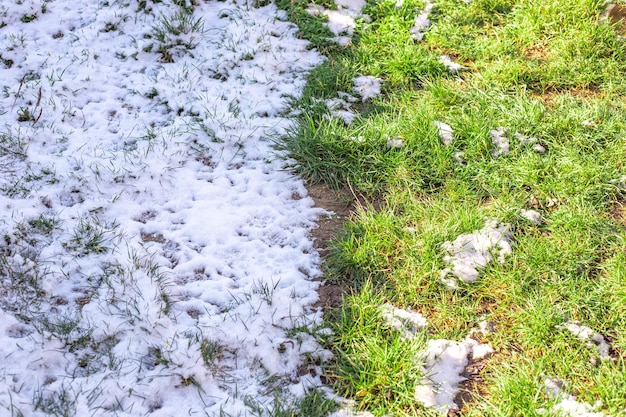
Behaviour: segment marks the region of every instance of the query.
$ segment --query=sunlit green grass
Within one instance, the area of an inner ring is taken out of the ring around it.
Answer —
[[[336,355],[326,373],[340,394],[355,399],[357,407],[379,415],[428,415],[412,398],[415,384],[423,377],[396,352],[399,348],[418,356],[425,339],[413,346],[402,346],[398,335],[381,323],[376,307],[385,302],[419,311],[429,320],[428,337],[461,340],[485,320],[493,325],[494,332],[474,336],[496,350],[483,367],[478,388],[461,412],[471,416],[539,415],[541,409],[550,410],[558,401],[546,394],[545,378],[557,378],[566,382],[566,392],[610,415],[626,414],[624,351],[626,340],[626,219],[616,208],[626,200],[626,107],[622,96],[626,90],[626,44],[610,25],[600,23],[602,1],[510,0],[440,0],[430,16],[432,23],[422,43],[411,40],[410,29],[424,3],[405,1],[399,8],[395,1],[370,2],[365,11],[372,20],[359,22],[352,44],[332,51],[326,63],[312,73],[299,106],[303,112],[292,132],[282,143],[296,162],[293,168],[310,181],[338,188],[348,186],[371,201],[355,213],[333,245],[333,252],[327,259],[327,279],[350,289],[341,309],[327,316],[328,325],[336,331],[326,342]],[[513,252],[503,264],[491,263],[482,272],[481,280],[451,290],[439,280],[444,265],[441,243],[482,228],[489,217],[509,224],[513,237]],[[321,100],[336,97],[338,91],[350,92],[352,79],[359,73],[383,79],[383,95],[354,107],[361,114],[351,125],[331,116]],[[610,359],[598,359],[596,351],[561,326],[568,321],[578,321],[604,336],[612,347]],[[490,131],[502,127],[510,139],[510,154],[494,156]],[[446,122],[454,131],[454,139],[447,147],[440,139],[434,121]],[[457,74],[449,72],[438,60],[445,53],[468,69]],[[538,225],[519,215],[521,210],[537,210],[544,218]],[[539,152],[515,134],[536,138],[543,151]],[[386,145],[392,138],[401,138],[404,145],[398,149]],[[301,25],[301,33],[316,42],[318,38]],[[457,162],[456,153],[462,152],[464,163]]]

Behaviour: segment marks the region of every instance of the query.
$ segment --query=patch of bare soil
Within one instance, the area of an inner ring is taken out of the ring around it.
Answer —
[[[315,184],[313,185],[307,185],[309,195],[314,201],[316,206],[333,213],[319,219],[317,228],[312,231],[314,245],[324,260],[328,256],[330,242],[337,238],[344,224],[349,218],[354,210],[354,205],[355,199],[348,190],[335,191],[324,185]],[[333,283],[325,282],[318,290],[320,298],[315,306],[321,308],[325,312],[334,308],[340,307],[347,288],[337,283]]]
[[[471,361],[462,375],[467,379],[459,383],[459,390],[454,399],[455,404],[458,406],[458,410],[450,410],[448,413],[448,417],[456,417],[466,414],[477,396],[481,395],[481,387],[483,383],[482,371],[485,366],[488,359],[486,358],[476,361]]]
[[[616,203],[613,206],[611,210],[611,216],[620,224],[624,226],[626,226],[626,200],[621,200]]]
[[[618,4],[612,3],[608,4],[601,17],[601,21],[614,25],[619,36],[626,36],[626,4]]]

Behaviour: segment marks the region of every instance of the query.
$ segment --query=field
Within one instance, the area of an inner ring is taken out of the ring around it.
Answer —
[[[604,5],[599,1],[445,0],[426,4],[418,1],[385,1],[366,3],[358,12],[324,3],[313,10],[306,2],[285,4],[303,34],[329,57],[312,72],[298,106],[303,109],[297,126],[283,144],[297,161],[293,167],[310,182],[327,184],[355,208],[352,216],[333,243],[325,262],[326,285],[345,293],[341,307],[328,310],[326,321],[334,332],[323,341],[335,355],[324,370],[328,381],[340,395],[353,399],[356,408],[376,415],[563,416],[625,415],[626,411],[626,382],[624,364],[626,301],[626,230],[625,47],[620,24],[607,19]]]
[[[277,417],[418,416],[626,416],[626,40],[618,6],[608,13],[603,1],[509,0],[343,0],[209,1],[192,0],[11,0],[0,4],[0,416],[273,416]]]

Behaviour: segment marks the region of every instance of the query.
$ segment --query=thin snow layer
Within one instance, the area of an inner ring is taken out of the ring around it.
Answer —
[[[0,98],[1,147],[0,232],[4,237],[0,254],[0,409],[27,416],[41,416],[67,405],[70,415],[164,416],[183,415],[247,415],[259,407],[271,409],[275,394],[302,395],[307,388],[320,384],[317,370],[306,368],[305,356],[321,357],[328,355],[304,329],[319,325],[322,318],[314,307],[320,263],[308,234],[319,214],[301,181],[289,174],[272,149],[271,142],[286,130],[286,97],[301,93],[306,72],[321,62],[321,57],[296,36],[296,29],[274,5],[251,7],[247,1],[199,2],[190,17],[172,2],[148,3],[148,12],[140,10],[140,2],[63,1],[32,1],[0,5],[3,25],[0,29],[0,83],[5,94]],[[165,30],[164,19],[181,25],[173,42],[161,44],[154,31]]]
[[[457,410],[458,406],[453,402],[458,390],[458,384],[467,379],[462,375],[470,361],[479,360],[494,352],[488,344],[481,344],[468,336],[461,343],[443,339],[430,340],[424,354],[422,370],[425,376],[420,386],[415,388],[415,399],[426,407],[435,409],[445,416],[451,410]]]
[[[356,19],[361,17],[361,11],[366,4],[366,0],[336,0],[337,10],[330,10],[320,5],[311,4],[307,10],[311,15],[322,15],[327,17],[327,22],[325,23],[328,28],[335,36],[334,41],[343,46],[347,45],[351,40],[356,24]]]
[[[567,321],[562,327],[568,330],[573,335],[591,347],[595,347],[599,357],[602,359],[609,359],[611,358],[610,354],[611,346],[602,335],[589,327],[572,321]]]
[[[480,269],[485,268],[493,259],[495,253],[498,263],[503,263],[505,256],[512,253],[510,225],[500,224],[497,220],[491,219],[486,222],[485,227],[470,234],[464,234],[459,236],[452,242],[447,241],[442,244],[442,248],[446,253],[443,259],[450,266],[441,272],[441,280],[450,287],[456,287],[456,279],[447,278],[450,274],[465,282],[474,282],[480,278]]]
[[[411,30],[411,37],[417,41],[423,41],[425,31],[429,28],[430,24],[429,16],[432,10],[434,4],[427,0],[424,9],[415,18],[414,24]]]
[[[554,400],[559,400],[559,402],[554,405],[551,410],[539,409],[537,414],[548,415],[555,415],[571,417],[606,417],[606,413],[593,411],[602,404],[597,404],[593,406],[587,403],[578,401],[576,397],[566,392],[563,388],[565,384],[564,381],[557,379],[547,378],[544,382],[546,394]]]

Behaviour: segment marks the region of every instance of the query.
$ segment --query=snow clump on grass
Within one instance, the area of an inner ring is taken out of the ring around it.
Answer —
[[[448,55],[444,55],[440,56],[439,61],[452,73],[456,73],[458,72],[466,69],[466,67],[453,61]]]
[[[459,383],[467,379],[462,375],[472,361],[477,361],[493,353],[493,349],[487,344],[482,344],[468,336],[463,341],[459,342],[443,339],[429,340],[425,349],[414,358],[423,364],[421,368],[423,377],[420,385],[416,386],[414,396],[416,401],[428,408],[434,409],[445,415],[449,410],[457,410],[458,408],[454,401],[457,394]],[[393,329],[401,333],[402,337],[409,340],[417,337],[420,332],[424,332],[428,324],[426,318],[418,312],[401,309],[387,303],[380,306],[383,318]]]
[[[445,415],[451,410],[458,410],[458,406],[454,403],[454,399],[458,392],[458,384],[467,379],[462,375],[470,362],[480,360],[493,353],[493,349],[487,344],[482,344],[467,336],[461,343],[443,339],[430,340],[424,353],[422,370],[425,377],[421,385],[415,388],[415,399],[426,407],[434,409]]]
[[[416,332],[423,329],[427,326],[427,319],[419,313],[405,310],[397,308],[390,304],[385,304],[380,307],[382,312],[383,318],[392,328],[402,333],[403,337],[409,339],[415,336]]]
[[[451,126],[443,122],[435,121],[434,123],[438,130],[438,134],[444,145],[447,146],[451,144],[453,140],[454,136],[453,130]]]
[[[336,0],[337,10],[329,10],[320,5],[310,4],[307,10],[310,15],[321,15],[326,16],[328,20],[326,24],[327,28],[336,36],[332,39],[341,46],[346,46],[351,40],[356,24],[356,19],[362,17],[361,12],[366,3],[364,0]]]
[[[492,156],[497,157],[503,155],[508,155],[510,152],[510,142],[509,138],[505,136],[507,131],[502,127],[497,127],[499,128],[490,131],[491,138],[495,147],[492,151]]]
[[[611,358],[610,354],[611,346],[602,335],[589,327],[569,320],[568,322],[559,327],[569,330],[568,331],[590,347],[595,347],[600,358],[604,360]]]
[[[414,24],[411,30],[411,37],[417,41],[423,41],[425,31],[429,28],[430,22],[429,15],[433,7],[433,3],[427,1],[425,6],[422,12],[418,15],[415,18]]]
[[[484,228],[469,234],[460,235],[452,242],[446,241],[441,246],[446,253],[443,259],[450,266],[441,272],[441,280],[448,286],[454,289],[457,285],[457,280],[446,277],[451,274],[463,282],[473,282],[479,279],[481,275],[479,269],[485,268],[493,259],[493,254],[497,256],[496,260],[502,264],[506,255],[512,254],[510,224],[500,224],[497,220],[489,219]]]
[[[535,210],[531,210],[521,209],[520,212],[521,217],[522,217],[531,222],[535,224],[540,224],[543,222],[543,218],[541,214]]]
[[[373,98],[379,95],[381,91],[381,86],[382,80],[373,76],[369,76],[361,75],[353,79],[353,85],[354,83],[353,91],[358,94],[363,102],[367,101],[368,99]]]
[[[599,402],[592,406],[590,404],[578,401],[576,397],[568,393],[563,389],[565,382],[559,379],[546,378],[544,382],[546,393],[552,400],[561,400],[553,406],[551,410],[541,409],[536,410],[539,415],[555,415],[571,417],[606,417],[606,413],[593,411],[601,406]]]

